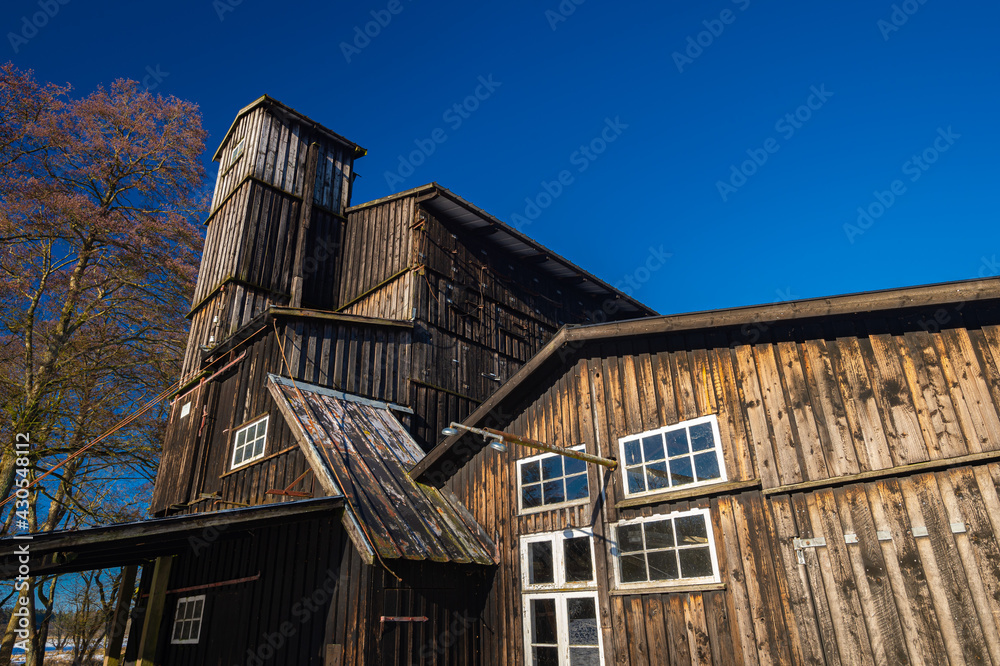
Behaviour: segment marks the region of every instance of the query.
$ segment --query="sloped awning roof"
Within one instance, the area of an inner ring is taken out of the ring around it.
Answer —
[[[343,498],[327,498],[277,503],[259,506],[169,517],[74,530],[62,530],[32,534],[29,538],[6,537],[0,540],[0,580],[13,578],[18,575],[20,558],[26,545],[30,551],[32,575],[60,574],[143,563],[160,556],[180,554],[197,547],[197,541],[205,536],[208,530],[225,530],[227,535],[249,530],[321,516],[343,509]]]
[[[343,495],[345,503],[344,525],[358,549],[369,562],[379,559],[406,559],[491,565],[499,562],[498,549],[479,524],[453,494],[413,480],[407,472],[423,458],[424,453],[393,414],[392,409],[406,409],[269,374],[268,387],[324,490],[332,496]]]

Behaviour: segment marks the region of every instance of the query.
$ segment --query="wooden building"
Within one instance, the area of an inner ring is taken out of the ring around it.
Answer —
[[[588,666],[595,664],[997,664],[1000,659],[1000,282],[993,279],[662,317],[435,183],[351,208],[354,162],[365,150],[265,96],[241,111],[215,156],[220,165],[182,376],[175,392],[149,521],[34,536],[32,570],[38,574],[118,566],[142,569],[125,664],[479,665]],[[521,446],[525,439],[589,455],[606,466]],[[0,565],[15,562],[18,543],[0,540]],[[499,451],[467,428],[486,432]],[[454,421],[460,434],[439,436]],[[117,618],[130,612],[126,593]]]
[[[479,645],[491,621],[480,612],[499,558],[494,539],[450,492],[413,480],[407,472],[439,441],[441,428],[466,417],[566,325],[650,315],[652,311],[436,183],[351,208],[354,162],[365,150],[266,95],[240,111],[214,157],[221,166],[208,220],[205,248],[191,312],[191,330],[178,389],[174,395],[151,509],[152,521],[36,536],[33,545],[35,573],[68,572],[110,566],[143,567],[125,662],[148,664],[409,664],[413,654],[426,654],[427,663],[485,663]],[[17,544],[6,544],[0,554],[9,557]]]
[[[452,436],[412,470],[412,476],[452,491],[496,540],[502,560],[484,612],[505,620],[492,649],[504,655],[493,663],[558,664],[999,664],[1000,648],[1000,280],[991,279],[565,329],[464,422],[618,460],[619,469],[585,468],[565,459],[513,445],[506,454],[486,449],[475,435]]]

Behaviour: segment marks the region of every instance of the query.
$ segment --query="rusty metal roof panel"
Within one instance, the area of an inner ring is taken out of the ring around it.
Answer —
[[[268,387],[320,482],[329,495],[342,495],[345,500],[345,525],[361,551],[373,551],[381,559],[406,559],[491,565],[499,561],[498,550],[487,534],[454,495],[414,481],[408,472],[423,459],[424,453],[391,411],[404,408],[269,374]]]

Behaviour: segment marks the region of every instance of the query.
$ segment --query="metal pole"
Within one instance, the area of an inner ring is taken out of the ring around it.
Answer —
[[[452,422],[451,427],[459,428],[501,441],[508,442],[572,458],[586,462],[603,466],[613,470],[618,469],[618,462],[614,460],[550,445],[546,443],[490,428],[475,428]]]

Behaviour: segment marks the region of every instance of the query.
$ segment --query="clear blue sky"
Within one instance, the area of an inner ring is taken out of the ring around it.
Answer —
[[[931,0],[896,3],[878,0],[804,3],[723,0],[636,4],[564,0],[565,17],[558,1],[476,3],[370,0],[352,3],[269,3],[262,0],[199,0],[195,2],[111,2],[6,0],[0,11],[4,56],[48,81],[72,83],[81,94],[121,76],[133,78],[202,106],[211,154],[239,108],[266,92],[370,149],[358,166],[355,204],[434,180],[508,221],[565,169],[568,184],[523,231],[613,284],[630,275],[642,279],[651,247],[673,254],[633,294],[659,311],[671,313],[969,278],[1000,273],[998,219],[1000,47],[998,3]],[[440,127],[445,138],[402,183],[387,184],[386,175]],[[464,119],[452,110],[490,77],[501,85],[486,93]],[[575,152],[600,137],[608,119],[621,122],[600,154]],[[375,11],[386,23],[370,41],[353,41]],[[34,35],[22,22],[48,4],[52,15]],[[858,206],[880,212],[876,190],[888,207],[858,226]],[[731,166],[753,174],[734,178]],[[349,63],[341,43],[353,44]]]

